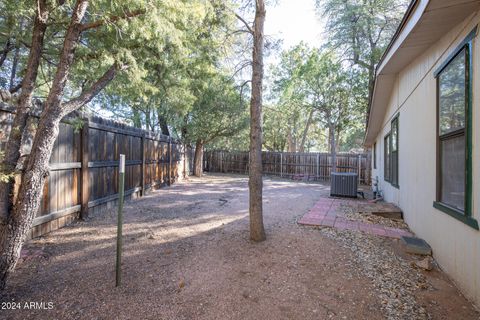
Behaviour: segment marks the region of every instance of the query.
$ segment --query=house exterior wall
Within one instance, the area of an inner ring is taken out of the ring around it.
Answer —
[[[476,11],[413,61],[397,75],[394,88],[390,96],[388,108],[383,123],[383,128],[376,139],[377,168],[372,170],[372,179],[378,176],[379,188],[387,201],[395,203],[403,210],[405,220],[416,235],[426,240],[432,247],[434,256],[441,268],[447,272],[466,295],[480,307],[480,232],[433,207],[436,195],[436,80],[433,73],[448,56],[476,25],[480,23],[480,13]],[[472,67],[473,71],[472,79],[473,139],[473,218],[480,222],[480,48],[480,34],[473,39]],[[384,180],[384,137],[390,130],[390,122],[399,112],[399,189]]]

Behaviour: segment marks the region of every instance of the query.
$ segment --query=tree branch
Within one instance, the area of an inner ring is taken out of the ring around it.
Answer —
[[[4,48],[1,52],[0,50],[0,66],[2,66],[4,62],[5,61],[8,54],[14,47],[13,43],[12,45],[10,39],[8,39]]]
[[[80,28],[82,32],[90,29],[97,28],[108,23],[116,22],[116,21],[124,19],[131,18],[141,15],[145,14],[145,10],[142,9],[124,13],[123,15],[113,16],[110,17],[106,19],[103,19],[99,20],[89,23],[82,24]]]
[[[233,74],[230,78],[230,80],[234,79],[236,75],[246,68],[246,67],[251,66],[252,66],[252,61],[248,60],[249,61],[242,61],[235,66],[234,68],[235,70]]]
[[[78,109],[83,106],[89,102],[101,91],[111,82],[118,72],[119,70],[124,69],[117,64],[114,64],[88,89],[83,91],[79,96],[67,102],[62,104],[62,111],[65,115],[70,113]]]
[[[253,29],[250,26],[241,16],[236,13],[235,14],[236,18],[240,20],[245,26],[247,29],[249,33],[253,35],[254,33]]]
[[[14,87],[9,89],[9,90],[11,94],[15,93],[21,88],[22,84],[21,82],[15,86]]]
[[[354,63],[355,64],[356,64],[368,69],[369,68],[371,67],[370,64],[369,64],[362,60],[358,57],[355,59],[356,58],[352,59],[351,59]]]

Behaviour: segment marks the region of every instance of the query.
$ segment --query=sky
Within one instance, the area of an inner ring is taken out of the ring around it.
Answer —
[[[316,15],[315,4],[315,0],[278,0],[277,5],[267,7],[267,11],[265,25],[265,35],[283,39],[282,49],[287,49],[303,41],[314,47],[320,46],[324,40],[324,22]]]
[[[271,37],[276,40],[281,39],[281,45],[280,50],[287,50],[303,41],[311,47],[320,47],[326,40],[324,32],[324,22],[316,15],[315,0],[278,0],[276,5],[267,6],[266,18],[264,27],[265,37]],[[280,59],[280,52],[270,52],[270,54],[265,56],[265,77],[264,82],[268,88],[271,84],[271,75],[272,67],[278,64]],[[242,76],[250,77],[250,74],[243,74]]]
[[[277,39],[282,39],[281,49],[286,50],[298,44],[303,41],[312,47],[319,47],[325,42],[324,23],[316,14],[315,5],[315,0],[277,0],[277,4],[268,6],[267,7],[265,26],[265,36]],[[277,52],[265,57],[265,70],[267,75],[271,66],[277,64],[280,56]],[[110,116],[109,112],[102,110],[101,112],[103,116]],[[265,80],[268,83],[268,75]]]

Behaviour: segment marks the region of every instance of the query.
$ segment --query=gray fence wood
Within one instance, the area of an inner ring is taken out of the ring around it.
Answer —
[[[192,148],[187,148],[178,141],[162,135],[132,127],[113,121],[97,117],[84,118],[84,124],[81,130],[77,130],[69,123],[68,117],[60,124],[59,135],[55,143],[50,161],[50,172],[44,188],[40,209],[35,218],[30,236],[36,237],[68,224],[80,216],[86,218],[90,214],[94,214],[114,207],[118,198],[118,166],[119,154],[126,154],[125,187],[125,195],[131,198],[142,196],[147,190],[160,187],[176,181],[182,176],[191,174],[193,170],[193,155]],[[4,149],[14,115],[14,108],[0,102],[0,151]]]
[[[329,181],[332,168],[332,156],[328,153],[300,153],[272,152],[264,151],[262,154],[263,175],[284,177],[297,180],[318,181]],[[249,153],[245,152],[213,150],[214,151],[206,151],[204,157],[204,170],[211,172],[236,173],[241,174],[248,174]],[[353,172],[358,174],[360,183],[369,185],[371,181],[370,157],[369,153],[356,154],[342,153],[336,154],[337,172]]]

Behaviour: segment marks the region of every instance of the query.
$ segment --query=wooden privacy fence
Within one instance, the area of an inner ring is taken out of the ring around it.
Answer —
[[[89,215],[113,208],[118,198],[118,162],[120,154],[126,154],[125,183],[125,194],[128,199],[144,195],[147,190],[170,184],[190,174],[193,170],[193,150],[185,147],[178,141],[169,137],[129,126],[116,122],[97,117],[83,117],[83,127],[76,131],[68,116],[60,125],[59,132],[50,161],[50,171],[43,192],[41,207],[34,220],[30,236],[36,237],[61,227],[79,217],[85,218]],[[0,103],[0,150],[3,150],[13,120],[14,110],[9,106]],[[33,115],[33,121],[37,121]]]
[[[326,181],[330,180],[330,173],[332,169],[332,158],[330,153],[297,153],[273,152],[263,151],[262,156],[263,174],[268,175],[301,180],[316,181]],[[204,157],[204,170],[211,172],[233,173],[248,174],[249,152],[238,152],[216,151],[206,151]],[[340,153],[336,155],[337,172],[349,172],[358,173],[360,183],[365,184],[371,184],[370,153],[353,154]]]

